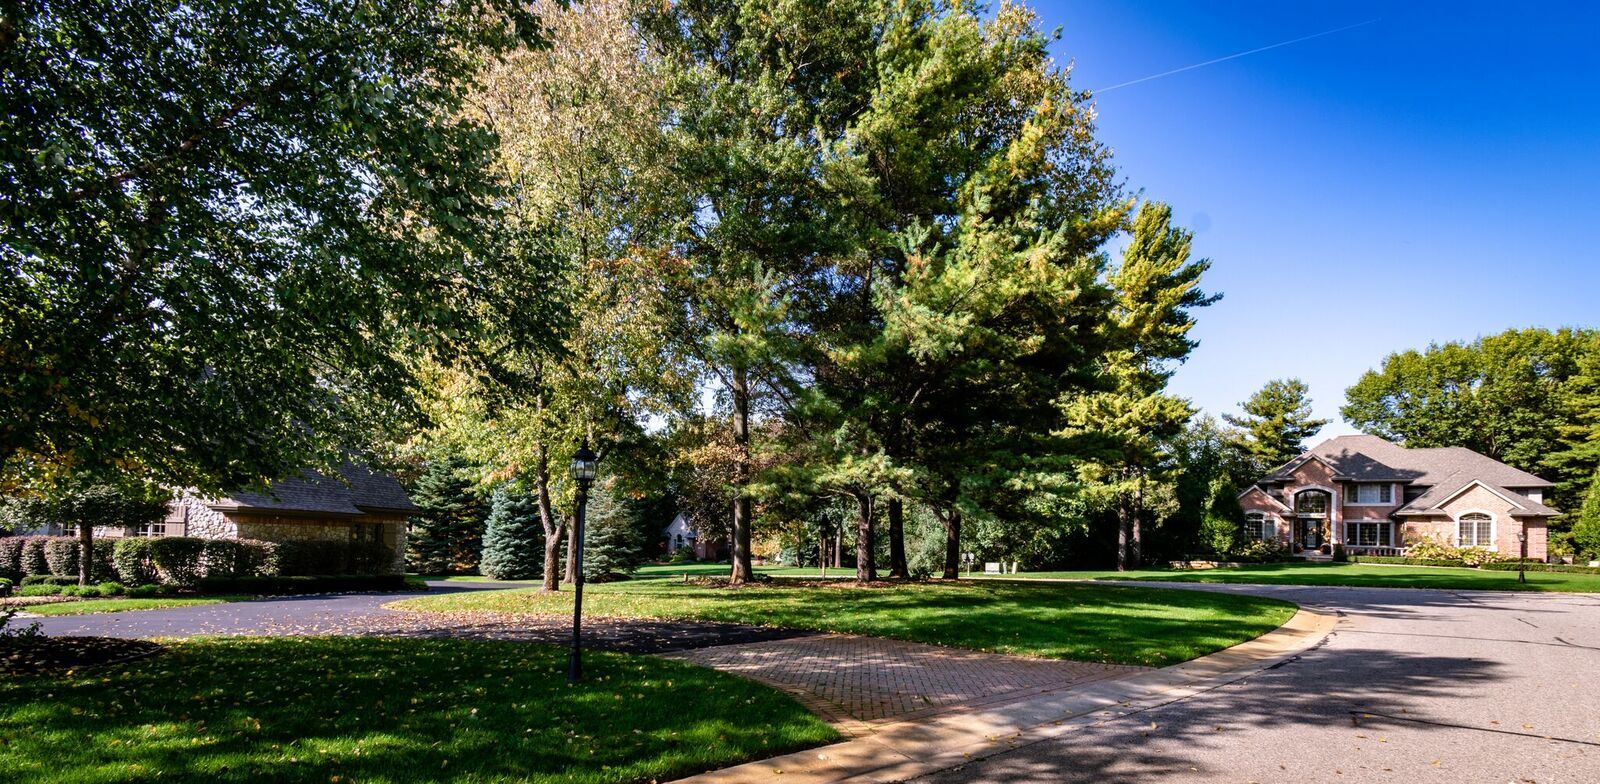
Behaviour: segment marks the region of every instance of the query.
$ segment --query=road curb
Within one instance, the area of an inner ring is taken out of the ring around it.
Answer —
[[[1303,606],[1283,625],[1256,638],[1209,655],[1169,667],[1086,684],[1046,695],[1034,695],[959,714],[878,725],[871,734],[830,745],[710,772],[679,780],[680,784],[859,784],[901,782],[1180,700],[1247,678],[1291,659],[1320,644],[1335,627],[1336,615]]]

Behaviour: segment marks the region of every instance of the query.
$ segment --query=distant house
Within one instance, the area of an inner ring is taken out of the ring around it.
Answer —
[[[1526,533],[1529,558],[1545,559],[1548,521],[1561,513],[1542,503],[1553,483],[1463,447],[1409,449],[1375,436],[1359,435],[1330,438],[1264,477],[1239,495],[1247,516],[1246,537],[1279,540],[1301,554],[1312,556],[1330,554],[1333,543],[1342,543],[1350,553],[1399,555],[1416,542],[1429,540],[1460,547],[1481,547],[1514,557],[1520,552],[1519,534]]]
[[[346,462],[337,479],[308,471],[298,477],[272,483],[265,492],[233,492],[216,499],[185,492],[169,503],[165,520],[135,528],[95,527],[95,536],[108,538],[184,536],[213,539],[248,539],[272,541],[380,542],[395,553],[394,571],[403,571],[407,518],[418,510],[394,476]],[[36,534],[76,534],[74,530],[51,526],[45,530],[17,532]]]
[[[700,535],[683,513],[678,513],[663,531],[664,549],[669,555],[686,548],[692,551],[696,560],[709,561],[723,560],[728,557],[726,546],[721,541]]]

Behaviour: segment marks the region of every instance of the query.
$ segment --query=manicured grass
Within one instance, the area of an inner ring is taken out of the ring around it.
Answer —
[[[27,606],[24,611],[43,616],[55,616],[119,612],[215,604],[248,600],[257,597],[239,596],[207,596],[203,597],[112,598],[84,600]]]
[[[585,612],[595,616],[708,620],[871,635],[966,648],[1073,660],[1162,666],[1188,660],[1253,638],[1284,623],[1296,609],[1289,603],[1252,597],[1100,585],[1038,585],[976,581],[915,583],[891,587],[862,588],[783,581],[737,589],[688,585],[668,578],[596,585],[585,590]],[[570,614],[572,593],[546,594],[521,589],[453,594],[405,600],[389,605],[399,609],[440,612],[475,611],[538,614]]]
[[[574,688],[565,684],[565,651],[556,647],[504,642],[303,637],[202,639],[173,643],[170,651],[138,662],[56,676],[28,676],[0,681],[0,782],[204,781],[209,782],[631,782],[661,780],[833,741],[837,734],[783,693],[744,679],[687,664],[648,657],[592,652],[585,657],[587,680]]]
[[[1125,572],[1105,571],[1078,571],[1036,572],[1008,575],[1006,579],[1025,578],[1087,579],[1215,583],[1245,583],[1341,586],[1432,588],[1458,590],[1502,590],[1600,592],[1600,575],[1538,572],[1527,572],[1527,584],[1518,584],[1516,572],[1455,568],[1367,564],[1301,563],[1283,563],[1205,570],[1144,569]]]
[[[682,564],[651,564],[640,567],[634,576],[641,578],[658,577],[678,577],[685,574],[692,576],[727,576],[730,571],[729,563],[706,563],[693,562]],[[821,574],[816,567],[803,568],[771,566],[754,566],[756,573],[783,576],[816,578]],[[428,575],[416,577],[421,580],[455,582],[519,582],[539,584],[540,579],[495,581],[479,575]],[[827,571],[828,578],[854,578],[854,569],[839,569],[830,567]]]

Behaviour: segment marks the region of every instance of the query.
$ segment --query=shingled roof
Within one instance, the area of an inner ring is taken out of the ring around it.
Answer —
[[[1279,481],[1289,479],[1295,466],[1314,456],[1332,467],[1340,478],[1355,481],[1395,481],[1438,487],[1459,478],[1476,479],[1502,487],[1529,488],[1553,488],[1553,483],[1466,448],[1458,447],[1426,448],[1406,448],[1376,436],[1362,434],[1336,437],[1324,441],[1294,460],[1268,475],[1265,481]]]
[[[417,510],[400,484],[392,475],[348,462],[340,468],[340,477],[336,478],[309,471],[298,477],[278,481],[271,484],[266,492],[234,492],[208,505],[216,509],[228,511],[255,511],[277,513],[352,517],[375,513],[409,514]]]

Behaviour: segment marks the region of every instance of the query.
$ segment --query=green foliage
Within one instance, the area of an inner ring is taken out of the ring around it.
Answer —
[[[1244,518],[1244,512],[1238,501],[1237,493],[1232,484],[1222,477],[1218,477],[1212,484],[1209,500],[1200,533],[1201,544],[1207,552],[1222,555],[1233,553],[1241,535]]]
[[[121,582],[132,585],[141,585],[154,582],[157,577],[151,554],[151,539],[140,537],[128,537],[117,540],[113,548],[112,559],[113,570]]]
[[[594,486],[589,500],[585,523],[584,571],[586,580],[600,582],[631,574],[644,561],[643,542],[640,538],[626,507],[616,496],[616,492],[602,481]]]
[[[149,548],[150,561],[162,582],[186,587],[194,585],[203,575],[204,565],[202,559],[208,540],[185,537],[163,537],[152,539]]]
[[[466,475],[469,466],[458,456],[429,462],[410,490],[410,498],[420,511],[409,520],[406,560],[408,570],[423,574],[452,574],[470,571],[477,566],[484,528],[485,516],[483,506]]]
[[[77,575],[79,571],[79,562],[80,544],[76,537],[61,536],[63,537],[51,537],[45,542],[44,553],[49,573],[54,576],[65,578]]]
[[[202,0],[129,9],[117,0],[23,4],[7,10],[0,68],[8,76],[0,107],[0,169],[10,199],[0,229],[0,372],[9,393],[0,398],[0,481],[33,479],[63,467],[137,465],[167,485],[221,491],[338,462],[383,435],[411,397],[406,357],[419,350],[459,355],[463,336],[492,323],[508,341],[537,336],[548,322],[537,271],[491,251],[498,191],[487,172],[491,135],[462,114],[463,97],[485,60],[532,39],[536,28],[521,2],[374,3]]]
[[[1223,415],[1225,422],[1241,430],[1230,439],[1234,447],[1251,458],[1258,475],[1289,462],[1304,450],[1304,443],[1330,421],[1313,418],[1308,386],[1301,379],[1272,379],[1240,405],[1243,416]]]
[[[503,485],[495,490],[491,497],[479,568],[482,575],[495,579],[529,579],[541,576],[543,570],[544,536],[535,497],[509,485]]]
[[[1590,559],[1600,558],[1600,469],[1596,469],[1584,498],[1584,502],[1574,521],[1570,535],[1575,549],[1582,557]]]
[[[6,536],[0,538],[0,576],[14,582],[19,581],[28,573],[23,570],[23,553],[30,537]]]
[[[1333,546],[1332,561],[1336,563],[1343,563],[1348,562],[1349,557],[1342,542],[1335,542]]]
[[[1581,417],[1595,418],[1573,402],[1589,382],[1579,382],[1599,360],[1589,358],[1600,351],[1600,330],[1509,330],[1467,343],[1455,342],[1433,345],[1424,351],[1409,350],[1388,356],[1380,369],[1367,372],[1346,392],[1347,404],[1340,410],[1345,420],[1367,432],[1415,447],[1463,446],[1535,474],[1554,466],[1557,472],[1551,477],[1561,488],[1552,503],[1558,508],[1575,508],[1578,490],[1595,467],[1587,462]],[[1571,456],[1559,464],[1545,462],[1556,455]],[[1577,453],[1563,452],[1571,446]]]
[[[1553,564],[1534,562],[1522,563],[1512,562],[1499,562],[1483,564],[1478,568],[1495,571],[1520,571],[1600,575],[1600,567],[1565,564]]]

